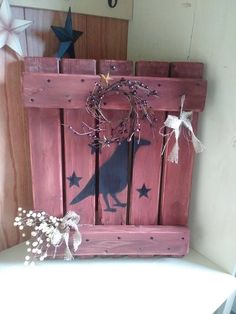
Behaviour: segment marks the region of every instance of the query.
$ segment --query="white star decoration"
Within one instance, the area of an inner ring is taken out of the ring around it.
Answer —
[[[23,54],[19,39],[18,34],[26,29],[31,23],[32,25],[32,21],[22,20],[13,18],[8,0],[3,0],[1,5],[0,12],[0,48],[7,46],[9,47],[18,54],[18,55],[23,56]]]

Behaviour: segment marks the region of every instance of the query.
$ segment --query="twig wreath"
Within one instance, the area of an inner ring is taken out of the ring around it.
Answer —
[[[67,127],[76,135],[88,135],[90,142],[90,144],[96,148],[102,148],[105,146],[109,146],[114,143],[119,144],[126,139],[129,143],[135,136],[140,141],[141,135],[141,123],[146,120],[152,128],[155,126],[156,119],[152,109],[148,104],[148,99],[151,97],[158,97],[158,93],[156,90],[152,90],[145,84],[139,81],[122,78],[109,85],[111,78],[108,72],[107,76],[101,75],[101,82],[96,82],[93,90],[89,95],[86,102],[86,110],[97,122],[97,127],[92,127],[83,122],[82,125],[82,132],[77,131],[70,125],[64,125]],[[99,132],[106,131],[112,123],[107,117],[105,112],[106,104],[104,100],[107,95],[118,95],[128,100],[129,108],[127,115],[119,121],[117,121],[115,126],[112,126],[110,136],[99,136]]]

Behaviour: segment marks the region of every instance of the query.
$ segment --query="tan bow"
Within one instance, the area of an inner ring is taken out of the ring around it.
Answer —
[[[72,244],[73,242],[73,250],[75,253],[78,249],[78,248],[82,241],[81,233],[79,231],[78,227],[80,219],[80,216],[75,213],[76,212],[70,211],[64,216],[64,217],[57,227],[53,232],[51,239],[51,243],[54,247],[54,256],[56,255],[56,251],[58,247],[62,245],[64,241],[66,246],[64,258],[66,260],[72,260],[73,258],[70,247],[69,248],[70,231],[74,229]]]
[[[165,134],[159,133],[164,136],[168,136],[168,138],[164,147],[162,153],[163,154],[168,143],[172,135],[174,134],[175,138],[175,143],[173,148],[168,157],[168,161],[174,162],[174,163],[178,164],[179,150],[179,144],[178,140],[181,133],[182,127],[184,127],[189,131],[191,138],[191,139],[195,152],[198,153],[202,152],[205,148],[203,144],[200,141],[195,135],[192,126],[191,122],[192,112],[187,112],[183,111],[183,107],[185,99],[185,95],[184,94],[181,98],[181,110],[180,115],[179,117],[171,115],[169,115],[164,123],[164,126],[172,129],[173,130],[169,133]]]

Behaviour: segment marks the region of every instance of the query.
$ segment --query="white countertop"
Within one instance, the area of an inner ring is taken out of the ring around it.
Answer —
[[[236,279],[232,276],[225,273],[216,266],[192,249],[186,258],[169,258],[165,257],[145,258],[99,258],[83,260],[75,260],[71,262],[55,260],[50,260],[42,262],[33,267],[28,267],[23,265],[26,250],[25,244],[21,244],[0,253],[0,314],[12,313],[19,314],[67,313],[95,314],[132,314],[150,314],[154,313],[161,314],[211,314],[231,295],[236,291]]]

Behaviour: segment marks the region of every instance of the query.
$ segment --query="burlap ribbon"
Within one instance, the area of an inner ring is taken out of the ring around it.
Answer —
[[[196,136],[195,136],[191,122],[192,112],[187,112],[183,111],[183,108],[185,99],[185,95],[184,94],[181,98],[181,109],[179,117],[171,115],[168,115],[163,127],[167,127],[172,129],[172,131],[166,134],[163,134],[160,129],[160,134],[164,136],[167,136],[167,140],[162,152],[162,154],[163,154],[169,141],[173,134],[175,137],[175,143],[168,157],[168,161],[178,164],[179,156],[179,138],[183,127],[187,129],[189,133],[191,141],[193,145],[195,152],[198,153],[202,152],[205,148],[204,146]]]
[[[82,241],[81,233],[79,231],[78,224],[79,226],[80,216],[73,212],[74,211],[69,211],[64,217],[57,227],[53,232],[51,239],[51,243],[54,247],[54,257],[56,256],[56,252],[58,247],[62,245],[63,241],[65,243],[66,249],[65,247],[65,252],[64,259],[67,260],[72,260],[73,258],[69,244],[70,236],[70,231],[74,229],[73,237],[72,235],[73,252],[77,252],[78,248]]]

